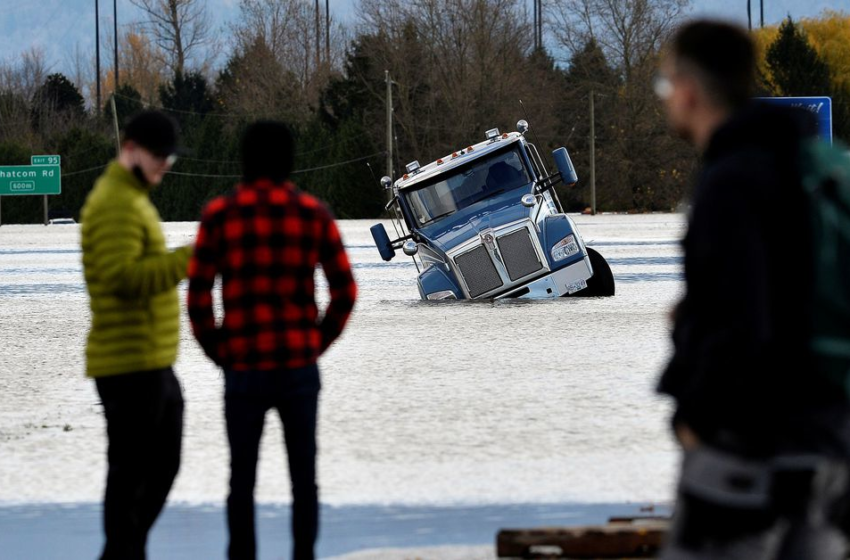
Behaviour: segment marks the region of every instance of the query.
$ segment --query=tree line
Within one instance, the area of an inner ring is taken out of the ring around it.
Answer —
[[[118,88],[114,67],[103,72],[103,106],[94,103],[94,75],[82,56],[69,74],[50,73],[42,52],[31,50],[0,66],[0,165],[28,164],[31,154],[62,155],[62,194],[49,199],[54,213],[76,217],[93,182],[116,151],[116,127],[142,107],[162,108],[179,123],[186,152],[151,196],[165,221],[195,221],[206,201],[232,188],[239,179],[239,137],[247,124],[261,117],[289,122],[297,141],[294,182],[325,201],[339,218],[379,217],[388,198],[377,179],[386,173],[387,74],[392,79],[394,175],[410,160],[431,161],[482,139],[485,129],[513,130],[519,118],[531,123],[530,138],[544,155],[556,147],[567,146],[581,179],[578,186],[558,192],[570,211],[581,211],[589,205],[590,129],[595,120],[597,208],[601,211],[671,211],[685,199],[697,156],[688,145],[671,136],[651,87],[665,40],[686,15],[689,0],[554,0],[545,8],[546,42],[535,48],[529,15],[522,0],[359,0],[357,25],[342,25],[310,0],[239,0],[239,15],[221,31],[214,30],[201,0],[133,0],[147,19],[124,27],[119,38]],[[760,50],[760,90],[763,95],[832,95],[835,137],[850,139],[850,16],[829,11],[817,19],[791,21],[753,33]],[[38,223],[42,212],[40,197],[3,197],[2,222]]]

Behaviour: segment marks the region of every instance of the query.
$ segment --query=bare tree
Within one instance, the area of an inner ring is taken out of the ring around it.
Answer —
[[[445,150],[464,146],[488,128],[513,126],[520,111],[518,101],[529,91],[531,70],[526,58],[531,49],[531,28],[522,2],[518,0],[418,0],[407,2],[400,0],[361,0],[361,33],[371,35],[369,55],[383,66],[377,70],[389,70],[394,81],[395,119],[400,130],[399,148],[406,157],[432,159]],[[376,88],[373,95],[383,98],[384,91]]]
[[[158,99],[159,86],[166,80],[167,67],[163,60],[157,56],[156,47],[152,42],[151,38],[140,24],[132,24],[123,28],[119,35],[120,80],[122,85],[128,84],[138,91],[145,103],[157,103]],[[115,90],[114,68],[110,68],[106,73],[103,80],[105,90],[110,92]],[[111,34],[107,34],[106,42],[111,45],[113,40]]]
[[[318,14],[312,0],[240,0],[240,17],[230,25],[234,39],[234,53],[232,60],[243,57],[250,52],[270,53],[271,57],[263,55],[256,61],[267,65],[278,65],[262,73],[257,64],[252,64],[252,76],[266,81],[260,74],[270,78],[281,76],[297,85],[296,99],[306,109],[317,104],[319,95],[331,73],[340,68],[345,50],[346,33],[344,27],[337,22],[329,21],[331,40],[330,61],[322,46],[317,53],[317,45],[324,45],[324,29],[320,29],[317,37],[316,18],[323,20],[329,16],[320,5]],[[266,87],[272,87],[272,83],[267,82]]]
[[[132,4],[143,10],[148,19],[144,22],[145,30],[152,37],[167,68],[174,73],[184,73],[190,62],[194,62],[193,67],[203,69],[216,57],[217,43],[212,31],[211,19],[204,0],[130,0]]]
[[[90,85],[94,80],[94,66],[92,62],[94,58],[93,53],[85,53],[78,42],[74,48],[73,53],[66,53],[66,67],[70,69],[68,76],[71,80],[78,88],[89,106],[93,106],[95,97],[93,89]]]
[[[635,69],[643,67],[648,60],[655,55],[681,18],[689,4],[689,0],[554,0],[549,11],[552,32],[558,42],[572,54],[579,53],[591,39],[599,44],[606,56],[623,74],[627,82]]]
[[[29,100],[35,92],[43,83],[50,71],[44,51],[37,47],[32,47],[19,55],[18,64],[8,63],[0,66],[0,90],[18,94]]]
[[[604,92],[610,126],[600,131],[607,150],[597,154],[602,159],[596,163],[606,168],[617,169],[617,182],[606,187],[625,193],[617,196],[629,208],[654,209],[655,200],[669,200],[673,195],[665,194],[681,187],[681,181],[676,174],[683,166],[683,146],[670,136],[651,87],[652,75],[656,69],[658,56],[661,48],[683,16],[690,0],[555,0],[549,13],[551,29],[558,42],[575,57],[591,42],[598,44],[618,76],[620,83],[616,90]],[[631,200],[627,200],[626,192],[631,194]],[[594,87],[586,82],[585,89]]]
[[[33,47],[11,60],[0,62],[0,142],[11,141],[32,147],[38,145],[39,139],[32,126],[33,99],[40,86],[44,83],[49,71],[43,50]]]

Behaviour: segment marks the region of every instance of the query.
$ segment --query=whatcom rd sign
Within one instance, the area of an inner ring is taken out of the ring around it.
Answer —
[[[61,194],[61,181],[60,156],[31,156],[31,166],[0,166],[0,196],[9,195],[46,195]]]

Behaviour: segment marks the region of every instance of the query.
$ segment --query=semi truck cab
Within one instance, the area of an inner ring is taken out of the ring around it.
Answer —
[[[578,180],[566,148],[559,148],[552,153],[558,171],[549,175],[535,146],[526,140],[527,123],[519,120],[516,132],[500,133],[498,129],[487,130],[484,141],[455,151],[424,166],[415,161],[408,164],[404,175],[396,180],[386,176],[380,182],[391,193],[387,209],[392,215],[396,238],[392,241],[382,223],[371,227],[372,236],[383,260],[390,261],[399,249],[412,258],[419,272],[417,282],[422,300],[442,300],[514,298],[545,298],[567,296],[614,296],[614,280],[609,265],[600,254],[586,245],[573,220],[565,213],[554,188],[560,182],[573,186]]]

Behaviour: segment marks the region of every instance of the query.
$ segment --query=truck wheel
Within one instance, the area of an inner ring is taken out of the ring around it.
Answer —
[[[587,281],[588,287],[573,294],[569,297],[606,297],[615,295],[615,284],[613,274],[609,265],[605,259],[596,251],[588,246],[587,250],[594,273],[592,277]]]

